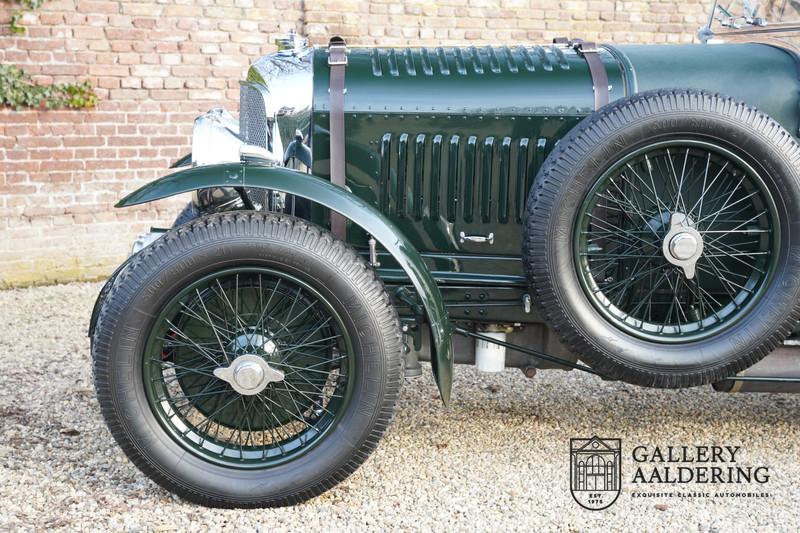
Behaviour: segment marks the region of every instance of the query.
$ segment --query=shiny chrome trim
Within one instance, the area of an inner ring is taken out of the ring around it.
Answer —
[[[280,164],[284,151],[275,152],[260,147],[249,145],[239,137],[239,127],[237,122],[231,114],[222,108],[215,108],[195,119],[192,136],[192,166],[200,166],[241,161],[242,157],[253,156],[270,163]]]
[[[263,96],[269,140],[268,147],[274,153],[283,155],[285,148],[294,140],[297,129],[301,132],[304,139],[308,137],[310,132],[311,114],[313,87],[312,47],[295,47],[264,56],[253,63],[249,69],[247,79],[241,83],[250,87],[257,88]],[[248,112],[245,108],[240,112]]]
[[[197,166],[238,161],[239,157],[239,147],[242,143],[238,136],[239,127],[237,122],[229,112],[221,108],[215,108],[195,119],[192,134],[192,165]]]

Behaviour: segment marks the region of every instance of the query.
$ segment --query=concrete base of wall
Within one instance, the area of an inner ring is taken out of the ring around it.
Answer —
[[[107,277],[118,265],[128,257],[133,242],[139,234],[149,231],[151,227],[170,227],[178,213],[187,201],[187,197],[178,197],[138,208],[118,209],[109,206],[104,210],[95,214],[95,221],[84,223],[63,221],[55,225],[53,218],[38,217],[33,219],[20,218],[9,228],[3,231],[0,241],[0,289],[78,281],[93,281]],[[55,220],[68,219],[69,215],[62,215]]]

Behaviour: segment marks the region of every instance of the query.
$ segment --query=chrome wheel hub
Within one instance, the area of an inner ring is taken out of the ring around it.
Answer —
[[[669,245],[670,252],[675,259],[683,261],[689,260],[695,254],[699,244],[695,237],[691,234],[687,232],[681,232],[673,237],[670,242]]]
[[[703,251],[703,240],[701,235],[693,226],[691,219],[681,212],[671,214],[670,221],[670,229],[664,238],[662,246],[662,251],[668,262],[681,268],[687,279],[694,279],[696,263],[701,256]]]
[[[213,372],[214,376],[230,384],[235,391],[243,395],[256,395],[265,389],[269,383],[283,381],[285,373],[271,367],[264,359],[256,355],[246,354],[235,358],[228,367],[217,367]]]

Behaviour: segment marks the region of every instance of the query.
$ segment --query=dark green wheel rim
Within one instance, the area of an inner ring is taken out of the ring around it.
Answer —
[[[656,342],[669,343],[700,340],[716,334],[746,316],[765,291],[775,270],[780,239],[777,211],[772,196],[758,172],[733,152],[711,143],[693,139],[676,139],[651,144],[630,153],[604,172],[587,195],[578,212],[573,235],[575,265],[583,290],[596,309],[614,326],[637,337]],[[661,248],[669,234],[673,212],[686,216],[686,223],[701,236],[702,253],[696,260],[695,276],[690,279],[684,270],[667,259],[667,250]]]
[[[176,442],[191,452],[211,462],[241,468],[264,468],[278,465],[297,458],[322,441],[343,416],[352,394],[355,366],[351,339],[337,310],[311,285],[291,275],[267,268],[245,267],[221,270],[193,282],[181,290],[164,305],[150,330],[143,360],[143,378],[149,404],[158,420]],[[215,369],[236,366],[237,357],[259,358],[284,375],[281,380],[267,383],[261,391],[242,394],[229,382],[215,375]]]

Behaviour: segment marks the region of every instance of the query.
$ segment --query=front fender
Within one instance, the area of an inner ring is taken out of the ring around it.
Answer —
[[[121,200],[115,207],[127,207],[203,188],[218,187],[245,187],[266,188],[305,198],[339,213],[367,231],[389,252],[403,269],[413,284],[424,306],[431,329],[434,351],[432,359],[432,367],[443,402],[449,404],[452,383],[453,361],[451,338],[451,328],[440,291],[423,260],[415,248],[393,223],[374,207],[346,190],[318,177],[286,168],[253,164],[230,163],[197,167],[179,171],[156,180],[133,192]]]

